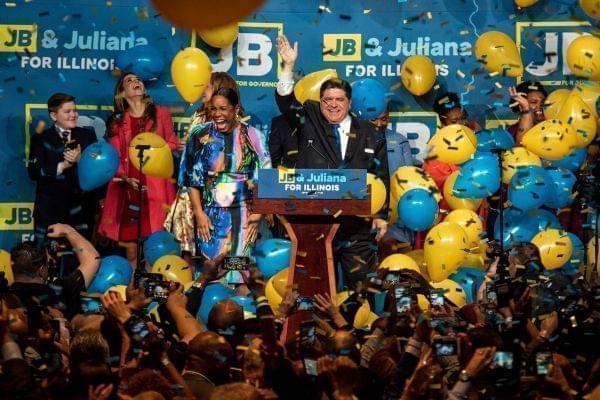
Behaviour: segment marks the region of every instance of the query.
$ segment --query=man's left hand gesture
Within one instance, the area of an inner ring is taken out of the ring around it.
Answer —
[[[376,231],[377,233],[375,238],[376,242],[383,238],[387,231],[387,223],[385,220],[378,218],[374,218],[372,222],[372,229]]]

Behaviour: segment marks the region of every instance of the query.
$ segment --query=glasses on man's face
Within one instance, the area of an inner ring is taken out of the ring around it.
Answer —
[[[346,104],[348,101],[348,99],[344,97],[324,97],[320,99],[321,103],[322,103],[328,106],[332,106],[338,104]]]

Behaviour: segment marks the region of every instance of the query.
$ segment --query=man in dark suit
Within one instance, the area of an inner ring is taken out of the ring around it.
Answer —
[[[351,87],[348,82],[338,79],[332,79],[323,83],[320,89],[320,102],[308,100],[302,105],[293,96],[293,69],[297,56],[297,43],[292,47],[284,36],[277,39],[278,50],[283,62],[282,74],[277,87],[276,100],[280,110],[298,136],[298,154],[296,168],[353,169],[365,169],[379,177],[388,185],[389,177],[385,136],[377,133],[369,122],[352,117],[349,113],[351,105]],[[337,261],[341,262],[345,285],[352,288],[377,266],[376,241],[383,237],[388,227],[385,220],[387,211],[385,206],[380,215],[374,215],[372,221],[361,217],[343,217],[335,240]]]
[[[48,113],[54,124],[40,134],[35,134],[31,137],[28,167],[29,177],[37,183],[34,210],[34,220],[36,240],[44,240],[48,226],[58,223],[63,223],[71,225],[85,237],[89,239],[92,233],[96,208],[96,197],[94,192],[83,193],[78,183],[78,164],[83,150],[88,146],[97,141],[96,136],[92,131],[77,127],[78,114],[73,96],[61,93],[55,93],[48,99]]]
[[[298,152],[298,136],[286,119],[284,115],[280,115],[273,118],[271,122],[271,130],[268,141],[270,155],[273,169],[281,165],[288,168],[294,168],[296,163]]]

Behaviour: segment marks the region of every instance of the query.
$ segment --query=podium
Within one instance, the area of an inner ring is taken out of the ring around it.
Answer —
[[[344,216],[369,215],[371,211],[370,190],[366,182],[366,170],[324,170],[310,169],[298,170],[280,168],[259,170],[258,183],[253,189],[253,199],[250,206],[252,213],[269,214],[276,214],[284,226],[291,240],[292,245],[287,286],[297,289],[300,297],[329,293],[334,302],[336,297],[336,290],[332,242],[339,227],[339,218]],[[301,322],[311,320],[313,311],[297,310],[290,315],[285,322],[281,340],[285,344],[297,341]]]

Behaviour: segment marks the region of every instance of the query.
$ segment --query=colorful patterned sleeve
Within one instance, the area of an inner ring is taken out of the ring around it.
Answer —
[[[188,139],[184,153],[182,156],[179,178],[180,181],[183,186],[196,187],[204,187],[204,170],[201,159],[202,147],[200,140],[202,136],[210,134],[210,128],[211,124],[206,122],[202,119],[195,119],[190,127]]]
[[[258,162],[256,164],[254,174],[253,174],[255,179],[258,175],[258,169],[272,168],[271,160],[268,148],[268,143],[267,138],[265,134],[259,130],[249,125],[248,130],[248,136],[253,149],[258,158]]]

